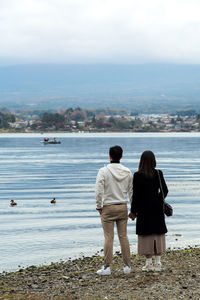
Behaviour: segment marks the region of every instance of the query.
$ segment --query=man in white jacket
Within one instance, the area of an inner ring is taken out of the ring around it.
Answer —
[[[127,223],[128,217],[127,202],[127,196],[129,196],[130,202],[132,197],[132,174],[130,170],[124,166],[120,164],[120,160],[122,157],[123,151],[120,146],[112,146],[109,151],[110,164],[100,169],[97,176],[95,193],[96,197],[96,208],[101,216],[101,220],[104,233],[104,265],[101,269],[97,271],[97,274],[102,275],[111,275],[110,266],[112,260],[113,252],[114,228],[114,224],[116,221],[118,235],[121,247],[122,256],[124,264],[123,270],[125,274],[129,274],[131,270],[130,263],[130,250],[129,241],[127,235]]]

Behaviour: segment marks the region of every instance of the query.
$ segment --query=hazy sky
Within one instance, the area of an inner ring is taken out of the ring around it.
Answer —
[[[0,0],[0,65],[4,64],[42,62],[77,63],[137,63],[154,62],[187,63],[200,63],[200,0]]]

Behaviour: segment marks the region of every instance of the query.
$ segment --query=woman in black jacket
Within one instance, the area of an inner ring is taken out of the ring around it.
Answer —
[[[133,195],[131,207],[131,212],[129,216],[133,221],[136,217],[136,233],[138,236],[138,255],[146,255],[146,263],[142,270],[147,271],[153,270],[157,271],[161,271],[161,253],[166,251],[165,238],[165,234],[167,231],[163,209],[163,197],[160,188],[159,175],[161,181],[164,197],[166,197],[168,190],[163,175],[162,171],[155,169],[156,165],[156,160],[153,151],[144,151],[140,160],[138,171],[134,174],[133,181]],[[155,255],[155,264],[152,263],[152,255]]]

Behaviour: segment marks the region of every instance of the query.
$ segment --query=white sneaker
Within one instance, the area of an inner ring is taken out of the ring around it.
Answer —
[[[96,274],[101,275],[110,275],[111,273],[110,267],[106,267],[104,266],[96,272],[98,273]]]
[[[131,272],[131,267],[127,266],[124,266],[123,269],[124,274],[130,274]]]
[[[146,264],[143,268],[142,266],[142,271],[154,271],[155,268],[154,267],[152,263],[150,264]]]
[[[162,268],[162,264],[160,263],[155,263],[154,266],[154,270],[158,272],[160,272]]]

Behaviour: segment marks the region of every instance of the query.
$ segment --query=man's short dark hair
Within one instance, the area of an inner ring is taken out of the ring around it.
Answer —
[[[122,158],[123,150],[120,146],[117,145],[112,147],[109,149],[109,154],[113,161],[118,161]]]

